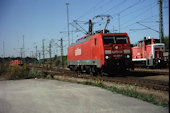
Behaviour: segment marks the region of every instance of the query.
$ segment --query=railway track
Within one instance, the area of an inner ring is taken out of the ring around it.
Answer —
[[[134,85],[135,86],[144,87],[150,89],[165,91],[169,91],[169,82],[155,80],[141,79],[143,78],[131,77],[126,76],[124,77],[113,77],[97,76],[99,77],[84,75],[77,75],[79,76],[75,76],[73,77],[87,79],[98,80],[108,82],[120,84]]]
[[[141,69],[138,73],[138,71],[134,71],[126,73],[112,75],[102,76],[91,76],[87,74],[83,73],[79,73],[71,71],[66,69],[58,68],[52,68],[54,69],[44,71],[48,74],[51,74],[57,76],[65,76],[69,77],[80,78],[90,80],[98,80],[106,82],[121,84],[130,85],[151,89],[163,91],[168,91],[169,93],[169,81],[154,80],[141,78],[141,77],[145,75],[145,76],[149,76],[150,73],[152,77],[153,75],[151,74],[155,73],[154,74],[157,72],[152,72],[151,73],[147,71],[141,71]],[[158,74],[167,74],[167,72],[158,72]],[[40,67],[35,67],[38,69],[43,69]]]
[[[169,69],[150,69],[140,68],[136,68],[132,71],[135,72],[143,72],[152,74],[156,74],[169,75]]]

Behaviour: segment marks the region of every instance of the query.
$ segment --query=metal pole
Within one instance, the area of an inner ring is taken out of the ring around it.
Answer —
[[[35,47],[36,49],[36,60],[37,58],[37,46]]]
[[[161,44],[163,41],[163,22],[162,9],[162,0],[157,1],[159,2],[159,37]]]
[[[32,59],[34,57],[33,52],[34,51],[31,51],[32,55]]]
[[[23,57],[25,57],[25,53],[24,44],[24,34],[23,36]]]
[[[30,52],[30,59],[31,57],[32,55],[30,50]]]
[[[69,32],[69,14],[68,7],[69,3],[66,3],[67,7],[67,18],[68,30],[68,47],[70,45]]]
[[[41,54],[39,50],[39,65],[40,67],[40,63],[41,55],[40,57]]]
[[[3,40],[3,58],[5,58],[5,45]]]
[[[56,55],[58,58],[58,44],[56,43],[57,44],[56,47]]]
[[[24,48],[20,48],[20,52],[21,56],[22,59],[22,54],[23,50],[22,49]]]
[[[61,56],[62,62],[62,66],[64,66],[63,57],[63,41],[61,37]]]
[[[58,41],[61,41],[60,50],[61,48],[61,54],[60,59],[62,66],[64,66],[63,57],[63,41],[61,37],[61,40]]]
[[[120,14],[118,14],[119,24],[119,34],[120,32]]]
[[[52,62],[51,53],[51,42],[50,40],[49,46],[49,50],[50,62],[50,70],[52,66]]]
[[[44,39],[42,40],[43,48],[42,46],[43,52],[43,68],[44,66],[45,61],[44,63],[45,59],[44,48]]]

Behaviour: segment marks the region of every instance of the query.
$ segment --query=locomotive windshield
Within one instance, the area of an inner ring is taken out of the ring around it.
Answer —
[[[103,39],[104,44],[115,44],[115,37],[111,36],[104,36]]]
[[[127,37],[125,36],[104,36],[103,39],[104,44],[127,44],[128,42]]]
[[[154,43],[160,43],[160,40],[158,39],[154,39]]]
[[[116,37],[116,44],[127,44],[128,42],[127,37]]]

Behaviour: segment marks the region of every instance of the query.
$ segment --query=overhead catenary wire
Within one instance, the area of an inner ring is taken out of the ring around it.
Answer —
[[[142,16],[140,15],[144,12],[147,12],[144,14],[149,13],[147,11],[151,8],[155,7],[157,5],[155,4],[150,7],[144,10],[140,13],[137,13],[139,14],[129,19],[123,23],[121,24],[125,27],[122,27],[124,28],[128,26],[134,24],[132,23],[128,25],[125,24],[128,24],[131,19],[132,21],[132,18],[138,19],[137,18]],[[135,25],[137,21],[135,21],[134,23]],[[125,26],[125,25],[126,25],[127,26]]]
[[[111,14],[114,18],[114,14],[116,16],[117,14],[118,18],[119,31],[120,33],[120,17],[121,15],[120,14],[128,10],[133,7],[137,6],[137,4],[141,3],[138,1],[134,3],[135,4],[130,5],[117,13]]]
[[[114,9],[118,9],[116,8],[122,6],[122,4],[123,4],[128,0],[122,0],[121,2],[115,5],[103,12],[100,14],[104,14],[109,12],[113,9],[116,10]]]
[[[134,7],[131,5],[125,9],[127,9],[132,7]],[[76,21],[81,18],[77,18]],[[83,32],[84,34],[86,34],[86,32]],[[120,2],[119,4],[123,2]],[[72,25],[73,27],[76,27]],[[134,3],[133,5],[135,5]],[[111,10],[111,9],[108,9]],[[103,4],[104,5],[104,4]],[[100,6],[101,7],[101,6]],[[123,12],[123,11],[122,12]],[[81,17],[82,18],[82,17]]]
[[[145,12],[143,11],[147,9],[146,8],[150,7],[149,8],[149,9],[153,6],[151,5],[156,5],[156,2],[153,3],[151,3],[146,5],[144,4],[142,5],[140,4],[142,7],[138,7],[138,9],[133,10],[130,12],[127,11],[127,15],[126,13],[123,15],[121,15],[122,18],[125,17],[129,16],[137,12],[138,12],[139,15],[140,11]],[[143,9],[143,5],[145,6],[144,10]],[[146,0],[143,2],[141,3],[145,3]]]
[[[124,12],[131,8],[136,6],[136,5],[140,3],[139,1],[135,2],[134,4],[130,5],[124,9],[120,11],[117,13],[115,14],[119,14]],[[109,9],[109,10],[105,10],[107,11],[111,10],[112,8]],[[123,2],[119,2],[119,4],[121,3]],[[86,34],[85,31],[84,34]],[[72,26],[74,27],[73,24]],[[79,18],[78,17],[78,19],[79,19]],[[119,28],[120,28],[120,27],[119,26]]]
[[[157,15],[154,16],[150,16],[146,18],[139,20],[136,21],[123,27],[122,28],[122,29],[127,28],[131,26],[136,24],[136,22],[142,22],[143,24],[144,20],[149,20],[147,19],[152,18],[156,16]],[[156,21],[155,22],[156,24]],[[124,24],[123,23],[123,25],[124,25]]]
[[[95,5],[88,9],[87,12],[86,12],[82,15],[75,19],[76,20],[78,20],[83,17],[88,15],[89,14],[90,14],[92,9],[97,6],[101,3],[102,3],[103,0],[101,0],[97,3],[99,4],[95,3]]]
[[[116,15],[118,15],[128,10],[133,7],[137,6],[137,4],[141,3],[138,1],[133,4],[122,10],[115,14]]]

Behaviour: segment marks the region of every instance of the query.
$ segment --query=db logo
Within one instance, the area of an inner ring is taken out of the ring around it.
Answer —
[[[75,51],[75,56],[81,55],[82,53],[81,54],[81,49],[79,48],[78,47]]]

